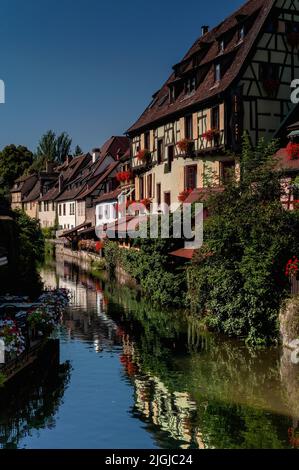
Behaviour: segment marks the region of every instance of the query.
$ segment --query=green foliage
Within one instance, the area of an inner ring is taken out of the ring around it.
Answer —
[[[45,168],[46,162],[54,162],[58,164],[61,164],[70,152],[72,141],[68,134],[64,132],[57,136],[51,129],[42,136],[38,144],[36,152],[36,157],[30,171],[40,171]]]
[[[6,377],[4,373],[0,372],[0,388],[3,387],[4,384],[7,378]]]
[[[15,213],[17,232],[17,244],[16,249],[18,252],[18,263],[16,276],[17,284],[16,288],[19,292],[34,293],[40,289],[41,283],[37,270],[38,264],[44,260],[45,243],[43,234],[40,228],[38,220],[29,218],[24,212],[16,211]]]
[[[74,156],[79,156],[83,154],[83,151],[79,145],[78,145],[75,147]]]
[[[14,181],[21,176],[29,168],[33,161],[33,155],[31,151],[26,148],[28,147],[21,146],[9,145],[4,148],[0,153],[0,195],[7,196],[9,192],[9,190],[13,185]]]
[[[48,240],[55,239],[56,237],[56,228],[54,227],[44,227],[46,228],[42,228],[42,232],[45,239]]]
[[[251,149],[245,135],[242,159],[242,178],[240,182],[235,181],[230,183],[223,193],[211,197],[207,204],[211,217],[205,222],[204,233],[205,244],[199,252],[188,272],[189,292],[188,296],[190,304],[199,311],[209,327],[232,336],[242,336],[253,344],[264,344],[278,337],[278,312],[282,299],[288,294],[289,285],[283,271],[287,261],[292,255],[299,253],[299,220],[298,213],[285,211],[280,203],[281,189],[278,172],[273,170],[268,158],[275,151],[274,143],[268,144],[261,140],[256,150]]]
[[[157,239],[141,239],[136,242],[138,249],[134,249],[128,250],[119,248],[115,242],[111,242],[105,243],[104,253],[108,269],[110,273],[114,273],[115,269],[118,264],[139,283],[145,296],[154,302],[166,306],[182,307],[185,303],[186,281],[186,277],[184,271],[175,264],[174,259],[168,254],[175,249],[175,241],[159,238]]]

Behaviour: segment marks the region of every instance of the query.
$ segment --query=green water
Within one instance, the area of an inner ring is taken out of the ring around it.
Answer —
[[[244,344],[201,332],[197,319],[180,312],[166,312],[152,306],[127,288],[95,279],[71,264],[61,260],[41,270],[45,285],[67,287],[73,294],[72,306],[65,315],[59,336],[61,345],[60,358],[61,366],[49,375],[45,369],[34,373],[21,394],[13,391],[0,405],[0,446],[26,448],[270,448],[289,448],[299,446],[299,426],[299,367],[292,364],[288,353],[276,348],[264,351],[251,351]]]

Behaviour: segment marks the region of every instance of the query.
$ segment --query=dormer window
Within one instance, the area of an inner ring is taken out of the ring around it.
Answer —
[[[196,79],[195,77],[191,77],[187,79],[185,86],[185,92],[186,94],[190,94],[195,91],[196,87]]]
[[[221,79],[221,67],[220,63],[219,63],[215,65],[215,82],[219,82]]]
[[[238,31],[238,42],[242,42],[244,40],[245,36],[245,27],[244,25],[240,27]]]
[[[219,53],[223,53],[225,49],[225,43],[223,39],[219,41]]]

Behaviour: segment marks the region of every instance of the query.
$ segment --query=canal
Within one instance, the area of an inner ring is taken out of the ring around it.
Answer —
[[[7,390],[0,391],[0,448],[54,449],[65,448],[160,448],[164,449],[177,448],[290,448],[299,446],[299,367],[292,363],[288,353],[276,348],[264,351],[251,350],[241,343],[201,332],[197,319],[180,312],[166,312],[152,306],[129,288],[97,279],[64,260],[56,260],[44,267],[41,272],[46,287],[66,287],[72,292],[72,305],[66,313],[58,335],[60,340],[60,364],[48,371],[47,363],[37,364]]]

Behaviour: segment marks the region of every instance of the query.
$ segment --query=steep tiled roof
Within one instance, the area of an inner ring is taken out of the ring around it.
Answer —
[[[115,162],[111,164],[110,164],[102,174],[97,178],[95,183],[90,187],[88,187],[84,188],[83,192],[77,195],[77,199],[83,199],[88,196],[92,194],[94,191],[98,189],[98,188],[112,172],[116,169],[119,164],[119,162]]]
[[[108,193],[106,193],[97,198],[94,202],[99,203],[114,200],[116,200],[121,193],[122,192],[122,188],[118,187],[120,188],[115,189],[115,190]]]
[[[136,122],[128,129],[129,134],[141,129],[151,123],[162,119],[172,114],[177,114],[187,108],[201,103],[226,90],[237,77],[248,56],[269,13],[276,0],[250,0],[246,4],[215,28],[197,40],[187,53],[181,62],[174,67],[175,70],[180,69],[176,75],[175,71],[162,87],[154,96],[152,102]],[[186,95],[183,90],[172,103],[169,98],[169,88],[173,82],[177,82],[186,77],[191,70],[201,70],[201,81],[193,93]],[[227,68],[220,82],[215,85],[214,76],[214,64],[219,61],[227,61]],[[248,21],[249,27],[243,40],[238,42],[238,30],[243,21]],[[226,35],[227,43],[223,53],[219,53],[219,40]],[[193,58],[196,61],[193,68]]]
[[[277,161],[277,168],[284,171],[285,172],[298,172],[299,174],[299,159],[295,159],[289,160],[286,148],[282,148],[276,153],[275,157]]]

